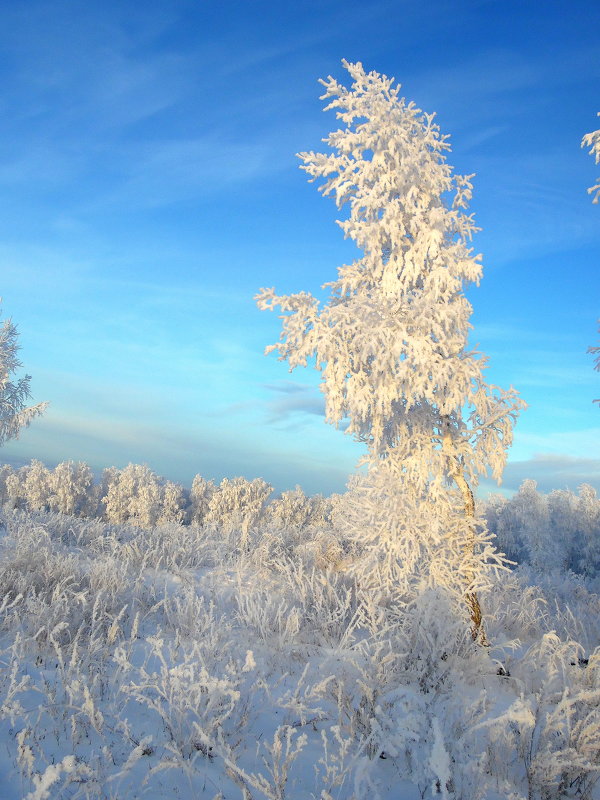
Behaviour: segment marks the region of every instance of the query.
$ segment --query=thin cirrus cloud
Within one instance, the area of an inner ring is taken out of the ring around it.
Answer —
[[[248,143],[218,140],[212,137],[203,137],[190,140],[177,140],[157,142],[125,149],[122,153],[122,162],[124,169],[121,182],[109,191],[96,205],[125,205],[129,208],[155,208],[218,192],[229,192],[232,185],[247,182],[278,169],[277,161],[270,157],[268,142]]]
[[[275,396],[266,403],[268,413],[267,420],[268,424],[275,424],[288,423],[297,426],[303,423],[302,416],[307,415],[325,416],[325,404],[323,395],[314,387],[292,381],[280,381],[264,385]]]
[[[596,490],[600,492],[600,459],[586,458],[580,458],[558,454],[541,453],[528,460],[510,462],[505,469],[503,481],[503,488],[512,491],[516,491],[524,480],[534,478],[537,483],[539,491],[548,492],[558,488],[567,488],[574,491],[583,483],[591,484]]]

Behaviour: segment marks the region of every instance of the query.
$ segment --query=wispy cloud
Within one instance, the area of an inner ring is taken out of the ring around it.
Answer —
[[[325,405],[323,395],[314,387],[291,381],[282,381],[265,385],[266,388],[276,396],[267,403],[268,415],[267,424],[279,424],[285,422],[292,422],[297,425],[302,421],[298,419],[298,415],[308,415],[325,416]]]
[[[22,433],[20,440],[8,442],[3,448],[1,462],[21,466],[35,457],[52,466],[64,460],[84,460],[98,473],[106,466],[122,467],[131,462],[148,464],[155,472],[189,486],[195,473],[216,481],[239,474],[249,479],[262,477],[279,491],[290,489],[299,484],[309,493],[327,493],[343,491],[355,460],[354,456],[341,452],[332,460],[327,454],[296,446],[292,441],[284,448],[273,442],[251,440],[235,427],[200,423],[191,429],[176,424],[152,425],[146,421],[118,420],[113,416],[56,413],[41,419]]]
[[[125,207],[139,209],[155,208],[217,193],[230,192],[233,185],[239,185],[276,170],[282,166],[272,157],[268,142],[244,142],[228,141],[208,136],[187,140],[177,140],[138,144],[122,150],[120,160],[123,172],[115,187],[104,194],[87,209],[103,206]]]
[[[600,459],[592,458],[581,458],[549,453],[541,453],[528,460],[512,462],[507,465],[504,473],[503,488],[513,491],[518,489],[521,483],[526,479],[532,479],[536,481],[540,491],[547,492],[557,489],[567,488],[574,490],[583,483],[588,483],[600,492]]]
[[[562,454],[569,454],[564,457],[587,458],[593,453],[600,452],[600,427],[583,427],[576,430],[547,430],[543,433],[519,431],[517,435],[519,448],[526,448],[531,452],[540,452]],[[591,400],[589,406],[592,414],[598,415],[598,411],[593,409]]]

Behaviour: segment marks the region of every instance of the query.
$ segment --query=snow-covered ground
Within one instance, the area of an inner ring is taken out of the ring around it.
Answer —
[[[586,580],[568,573],[541,576],[530,568],[504,574],[482,600],[490,649],[472,643],[467,619],[453,611],[442,593],[426,590],[406,609],[389,609],[360,587],[343,566],[344,545],[333,529],[289,530],[272,527],[246,536],[243,552],[235,532],[169,524],[146,530],[56,514],[4,511],[0,521],[0,792],[2,800],[61,798],[292,798],[412,800],[428,797],[498,800],[523,798],[600,797],[595,786],[600,768],[600,600]]]

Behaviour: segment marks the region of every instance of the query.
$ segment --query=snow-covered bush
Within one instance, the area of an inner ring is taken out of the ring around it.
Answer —
[[[112,476],[106,494],[101,498],[104,504],[106,519],[110,522],[120,524],[130,521],[143,527],[152,527],[156,522],[160,513],[161,492],[158,477],[145,465],[130,464]]]
[[[201,475],[196,475],[193,480],[190,495],[190,500],[189,519],[191,523],[200,526],[204,524],[208,512],[211,499],[217,488],[212,481],[207,481]]]
[[[48,510],[50,506],[50,497],[52,492],[51,483],[51,473],[42,462],[34,459],[30,464],[19,471],[20,475],[24,475],[22,482],[23,499],[25,504],[30,510],[37,511],[41,511]]]
[[[157,522],[158,524],[171,523],[183,524],[186,514],[186,508],[187,502],[185,492],[183,487],[171,481],[166,481],[161,488],[160,503],[160,510]]]
[[[204,520],[205,525],[221,531],[226,535],[238,538],[238,546],[243,549],[247,549],[251,534],[256,533],[259,525],[263,521],[265,506],[274,488],[261,479],[255,479],[250,481],[242,477],[237,477],[232,479],[225,478],[211,495],[208,503],[208,507]]]
[[[314,527],[327,525],[328,515],[327,500],[322,495],[306,496],[301,487],[297,486],[294,490],[284,491],[280,496],[269,503],[266,509],[266,525],[282,530],[303,530]]]
[[[25,482],[25,477],[27,473],[27,467],[21,467],[21,468],[6,475],[5,482],[5,487],[6,503],[8,507],[14,509],[26,507]]]
[[[562,641],[552,632],[548,632],[532,645],[514,669],[515,679],[519,681],[521,695],[513,700],[507,710],[487,720],[484,724],[488,730],[488,768],[503,779],[499,786],[506,791],[516,784],[522,786],[519,796],[544,800],[572,797],[591,798],[593,788],[600,777],[600,686],[597,679],[598,652],[584,663],[580,645],[571,641]]]
[[[600,501],[594,488],[584,483],[579,489],[579,496],[573,512],[577,522],[576,533],[573,538],[577,550],[574,556],[579,555],[579,559],[572,557],[572,568],[581,573],[590,577],[600,575]]]
[[[587,484],[580,486],[577,494],[567,490],[556,490],[546,495],[537,491],[535,481],[528,480],[523,482],[517,493],[510,499],[493,497],[481,505],[489,529],[497,538],[498,546],[514,561],[521,564],[529,564],[541,573],[563,572],[567,570],[592,578],[600,573],[600,501],[594,488]]]
[[[95,490],[93,473],[90,467],[84,462],[65,461],[57,465],[52,472],[49,479],[50,487],[50,496],[48,500],[49,508],[64,514],[86,517],[94,516],[97,510],[98,498]]]

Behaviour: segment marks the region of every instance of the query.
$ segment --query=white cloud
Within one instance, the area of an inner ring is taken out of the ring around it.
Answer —
[[[557,489],[567,488],[574,490],[583,483],[588,483],[600,492],[600,458],[583,458],[551,453],[538,453],[531,459],[509,463],[504,471],[503,488],[514,492],[526,478],[536,480],[539,491],[548,492]]]
[[[514,451],[517,446],[521,452],[529,458],[531,453],[545,453],[567,458],[586,459],[593,458],[600,450],[600,427],[588,427],[577,430],[549,430],[543,433],[530,432],[517,429]],[[597,413],[590,400],[589,406],[591,413]]]
[[[279,424],[283,422],[292,422],[296,425],[300,424],[302,420],[298,419],[298,415],[308,415],[325,416],[325,403],[323,395],[317,388],[292,381],[278,381],[264,386],[276,396],[266,404],[269,414],[267,424]]]

